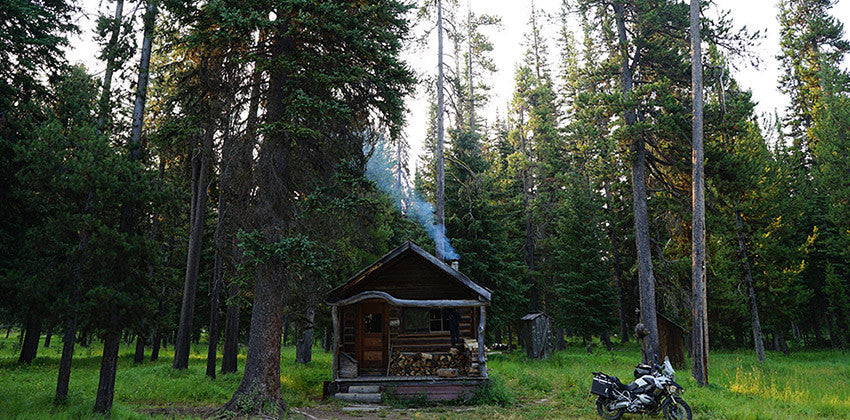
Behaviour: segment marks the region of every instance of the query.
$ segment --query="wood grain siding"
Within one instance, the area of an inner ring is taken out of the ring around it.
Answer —
[[[365,291],[380,291],[388,293],[397,299],[477,299],[478,295],[473,291],[456,280],[415,253],[407,253],[377,270],[370,278],[353,285],[345,291],[345,296],[352,296]]]

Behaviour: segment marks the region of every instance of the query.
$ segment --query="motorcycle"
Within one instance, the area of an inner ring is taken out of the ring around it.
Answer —
[[[674,381],[675,370],[666,356],[662,366],[653,363],[649,365],[638,364],[634,372],[635,380],[627,385],[621,383],[619,378],[599,372],[593,372],[594,377],[591,388],[591,393],[597,396],[597,411],[602,418],[608,420],[616,420],[621,418],[624,413],[637,413],[654,415],[662,412],[666,420],[692,420],[692,414],[691,409],[681,396],[684,389]]]

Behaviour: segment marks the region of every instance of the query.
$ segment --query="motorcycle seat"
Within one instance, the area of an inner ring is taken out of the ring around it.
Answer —
[[[615,377],[611,377],[614,383],[616,384],[619,389],[628,391],[630,392],[635,390],[639,386],[635,383],[631,383],[627,385],[622,383],[621,382],[618,377],[614,376]]]

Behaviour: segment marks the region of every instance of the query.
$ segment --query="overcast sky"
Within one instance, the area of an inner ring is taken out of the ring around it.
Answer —
[[[777,91],[777,83],[780,73],[779,64],[775,57],[779,54],[779,31],[776,0],[715,0],[716,5],[703,12],[715,17],[720,9],[730,10],[734,23],[738,26],[747,26],[750,30],[765,30],[766,36],[757,50],[762,62],[759,70],[740,63],[734,76],[744,88],[752,89],[758,112],[772,114],[776,108],[781,112],[787,103],[787,98]],[[484,13],[502,17],[501,28],[488,33],[494,45],[493,55],[497,70],[490,81],[492,95],[489,106],[478,114],[491,121],[498,114],[504,115],[513,90],[513,74],[524,53],[524,35],[527,30],[531,7],[531,0],[459,0],[465,17],[466,3],[470,1],[474,12],[480,14]],[[82,0],[81,4],[87,15],[80,17],[81,35],[74,37],[68,55],[71,62],[83,62],[91,71],[102,72],[104,64],[95,59],[98,47],[92,40],[95,18],[98,7],[111,7],[111,4],[101,4],[101,0]],[[415,166],[417,156],[422,153],[422,143],[426,133],[427,99],[424,89],[418,89],[416,94],[407,101],[409,110],[407,118],[408,122],[404,132],[410,144],[411,172]],[[437,64],[436,38],[433,34],[428,48],[410,48],[404,56],[416,72],[423,75],[435,72]],[[557,28],[553,22],[548,22],[543,33],[550,39],[550,64],[556,65],[558,50],[553,46]],[[831,14],[847,24],[850,17],[850,0],[839,0]],[[558,12],[561,0],[535,0],[536,7],[555,17]],[[125,5],[125,13],[131,8]],[[580,33],[577,27],[573,32]]]

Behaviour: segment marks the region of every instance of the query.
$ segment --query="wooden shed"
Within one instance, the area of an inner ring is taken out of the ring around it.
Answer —
[[[685,366],[685,343],[684,338],[686,331],[682,326],[674,322],[660,313],[656,312],[657,323],[659,339],[659,346],[661,361],[665,356],[669,357],[671,362],[675,367],[680,368]]]
[[[448,400],[469,395],[487,379],[484,340],[486,309],[490,302],[491,291],[475,283],[456,269],[430,254],[409,240],[355,275],[345,283],[329,292],[326,301],[331,305],[334,334],[333,355],[333,381],[327,384],[326,393],[342,399],[358,401],[356,393],[376,395],[391,389],[400,397],[426,394],[430,400]]]
[[[524,345],[528,358],[538,358],[543,359],[547,358],[554,353],[554,340],[552,331],[553,321],[552,316],[539,312],[528,314],[521,318],[521,325]]]

